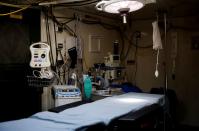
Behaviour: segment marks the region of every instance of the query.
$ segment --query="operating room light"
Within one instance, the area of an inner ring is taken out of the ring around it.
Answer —
[[[112,0],[106,1],[108,0],[102,0],[101,2],[97,3],[96,7],[97,9],[98,10],[103,11],[109,13],[117,14],[121,14],[121,15],[123,18],[123,23],[126,23],[126,15],[131,12],[138,10],[145,6],[145,4],[151,3],[155,3],[156,0]]]
[[[106,12],[113,13],[120,13],[120,10],[123,9],[128,8],[129,10],[129,12],[135,11],[143,7],[144,5],[143,3],[135,1],[119,1],[108,5],[104,7],[104,11]]]

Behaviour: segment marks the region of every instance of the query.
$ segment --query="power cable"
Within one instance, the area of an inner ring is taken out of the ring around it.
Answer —
[[[32,6],[30,5],[28,6],[26,6],[22,8],[8,13],[0,14],[0,16],[5,16],[17,13],[27,9]]]
[[[34,5],[39,3],[40,2],[45,0],[41,0],[33,3],[27,4],[12,4],[8,3],[0,2],[0,6],[1,5],[14,8],[20,8],[20,9],[7,13],[0,14],[0,16],[5,16],[17,13],[27,9]]]
[[[136,46],[135,49],[134,59],[135,61],[135,66],[134,79],[134,84],[136,87],[136,81],[137,71],[138,61],[137,56],[138,50],[138,46]],[[136,35],[136,40],[135,45],[138,45],[138,37]]]
[[[54,7],[57,6],[55,7],[64,6],[77,6],[75,5],[80,6],[88,5],[94,3],[99,2],[99,0],[89,0],[79,1],[75,1],[67,2],[66,0],[64,1],[56,1],[42,2],[44,3],[40,2],[39,5],[42,6],[46,6],[53,5]]]
[[[99,2],[99,0],[85,0],[87,1],[78,2],[74,3],[76,2],[72,3],[66,3],[60,4],[56,4],[55,7],[64,7],[62,6],[67,7],[71,7],[80,6],[84,6],[93,4],[97,2]]]
[[[24,5],[17,5],[8,3],[0,2],[0,5],[9,7],[20,8],[24,7]],[[26,6],[25,5],[25,7],[26,7]]]
[[[48,20],[49,20],[47,15],[45,15],[45,20],[46,30],[47,40],[47,44],[48,42],[51,47],[52,47],[51,41],[50,31],[49,27],[49,23]],[[55,66],[54,61],[53,55],[52,48],[51,48],[50,52],[51,62],[53,66]],[[44,12],[44,14],[45,14],[45,13]]]
[[[122,55],[124,51],[124,41],[125,43],[124,39],[123,34],[121,30],[117,31],[119,32],[121,40],[121,48],[120,57],[122,58]],[[120,60],[122,61],[122,59]]]
[[[63,24],[67,24],[75,20],[76,19],[71,19],[69,20],[61,23]]]
[[[134,46],[135,48],[144,49],[148,49],[152,47],[154,45],[142,46],[141,46],[137,44],[132,41],[135,36],[138,37],[136,36],[138,32],[137,30],[136,32],[134,32],[131,38],[133,39],[129,39],[127,35],[123,34],[125,35],[123,35],[128,42],[129,43],[128,46],[127,50],[124,56],[125,57],[121,57],[122,60],[125,60],[127,57],[131,49],[131,46]]]
[[[66,31],[70,34],[69,35],[77,37],[75,36],[77,36],[73,30],[68,26],[65,24],[60,23],[53,14],[47,15],[49,14],[44,11],[44,14],[51,18],[57,25],[61,27]],[[43,7],[46,8],[48,7]]]
[[[53,22],[53,26],[54,34],[54,38],[56,50],[55,49],[56,55],[55,59],[56,63],[55,66],[57,64],[58,56],[57,48],[58,50],[57,40],[56,29],[55,25],[56,27],[55,22],[54,20]],[[50,13],[53,15],[52,6],[51,7]]]
[[[109,24],[99,21],[94,21],[82,19],[81,22],[85,24],[96,25],[94,24],[98,25],[97,24],[102,26],[104,28],[108,30],[114,30],[118,31],[119,30],[119,26],[117,26]]]
[[[10,3],[0,2],[0,5],[11,7],[15,7],[19,8],[30,5],[33,6],[38,6],[38,4],[44,1],[47,1],[45,0],[34,0],[30,2],[29,0],[25,0],[23,1],[22,1],[18,2],[20,1],[15,1],[15,4],[12,0],[12,3]]]

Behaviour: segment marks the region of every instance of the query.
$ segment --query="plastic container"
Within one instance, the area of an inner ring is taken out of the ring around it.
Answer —
[[[91,80],[89,76],[86,76],[84,80],[84,91],[85,97],[86,99],[90,99],[91,98],[92,88],[92,84]]]

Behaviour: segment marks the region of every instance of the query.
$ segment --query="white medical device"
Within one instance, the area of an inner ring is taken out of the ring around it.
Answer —
[[[71,103],[75,102],[80,101],[82,100],[81,93],[80,89],[72,85],[56,85],[54,86],[55,98],[55,107]]]
[[[119,67],[120,65],[120,55],[109,54],[109,56],[107,57],[105,57],[105,65],[111,67]]]
[[[50,63],[49,54],[50,50],[50,46],[48,44],[40,42],[36,43],[35,43],[30,46],[31,56],[30,66],[33,68],[39,68],[50,67],[51,64]]]
[[[110,69],[107,69],[105,74],[105,78],[108,79],[116,79],[121,77],[122,75],[122,70],[117,68],[121,67],[120,66],[120,55],[114,54],[109,54],[108,57],[105,57],[105,65],[108,67],[110,67]]]

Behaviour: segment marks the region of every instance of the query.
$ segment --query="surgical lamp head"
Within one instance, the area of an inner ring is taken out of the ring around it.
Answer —
[[[121,15],[123,18],[123,23],[126,23],[126,15],[131,12],[138,10],[145,6],[145,4],[154,3],[157,1],[155,0],[111,0],[109,1],[105,0],[100,1],[102,2],[97,3],[96,8],[98,9],[96,10],[103,11],[109,13],[117,14],[121,14]]]

